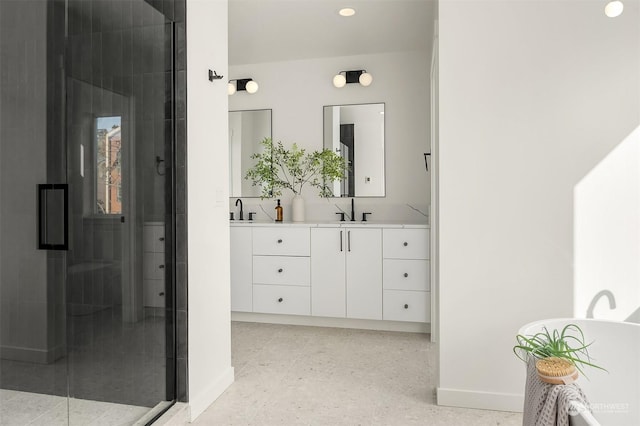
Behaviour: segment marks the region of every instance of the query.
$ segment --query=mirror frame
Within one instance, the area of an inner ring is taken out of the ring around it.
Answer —
[[[323,130],[322,141],[322,148],[325,149],[325,114],[326,108],[340,106],[340,107],[357,106],[378,105],[382,105],[385,117],[383,123],[384,122],[382,156],[383,154],[383,172],[384,178],[383,191],[383,195],[367,195],[341,196],[335,196],[331,198],[386,198],[387,188],[386,146],[387,140],[386,104],[385,102],[369,102],[365,103],[345,104],[323,105],[322,126]]]

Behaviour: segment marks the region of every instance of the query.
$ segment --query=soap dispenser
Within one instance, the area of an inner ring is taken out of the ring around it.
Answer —
[[[283,220],[283,206],[282,208],[280,199],[277,199],[277,206],[275,207],[276,213],[276,222],[282,222]]]

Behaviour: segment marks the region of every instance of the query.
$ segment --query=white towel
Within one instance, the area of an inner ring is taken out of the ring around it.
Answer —
[[[530,356],[527,366],[527,376],[525,392],[525,398],[523,418],[523,426],[569,426],[569,417],[571,410],[570,402],[574,401],[578,402],[585,406],[587,410],[591,411],[586,396],[580,387],[575,383],[567,385],[555,385],[542,382],[538,376],[535,364],[536,359]]]

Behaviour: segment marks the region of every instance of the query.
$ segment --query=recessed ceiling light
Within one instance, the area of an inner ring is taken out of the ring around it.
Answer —
[[[344,8],[339,11],[339,14],[344,17],[349,17],[355,15],[355,9],[351,8]]]

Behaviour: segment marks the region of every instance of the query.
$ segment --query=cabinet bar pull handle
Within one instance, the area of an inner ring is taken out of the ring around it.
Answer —
[[[405,304],[404,307],[404,309],[408,309],[409,305],[407,304]]]
[[[164,269],[165,267],[165,265],[159,265],[159,269]]]
[[[408,273],[404,273],[404,277],[407,278],[408,277]]]
[[[283,268],[279,268],[278,271],[278,273],[282,273],[283,272]]]
[[[343,232],[341,229],[340,234],[340,251],[343,252]]]
[[[279,298],[278,301],[279,303],[283,302],[283,298]]]
[[[348,251],[351,252],[351,244],[350,235],[351,231],[349,231],[347,232],[348,240]]]
[[[160,237],[159,240],[160,241],[165,241],[165,238],[164,237]]]
[[[278,239],[277,242],[278,244],[279,242],[279,244],[283,242],[283,240],[282,239]]]
[[[163,296],[166,294],[164,292],[160,292],[159,295],[159,296]]]

